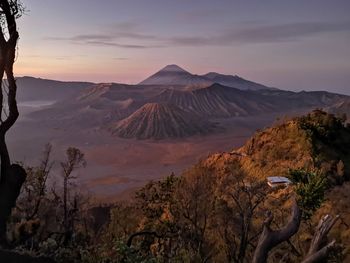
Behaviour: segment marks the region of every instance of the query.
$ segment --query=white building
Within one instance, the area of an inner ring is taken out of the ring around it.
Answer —
[[[292,183],[291,182],[288,178],[284,177],[277,176],[275,177],[267,177],[267,182],[269,186],[273,188],[283,186],[281,187],[285,187]]]

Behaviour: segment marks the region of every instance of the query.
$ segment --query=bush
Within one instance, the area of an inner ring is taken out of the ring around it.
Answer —
[[[295,185],[295,191],[298,196],[298,202],[303,212],[303,217],[308,220],[316,210],[320,207],[324,200],[325,192],[327,188],[327,181],[325,175],[320,172],[309,172],[302,169],[295,170],[289,170],[289,178]]]

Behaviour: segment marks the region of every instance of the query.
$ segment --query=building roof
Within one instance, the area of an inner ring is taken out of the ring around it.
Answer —
[[[288,184],[292,182],[288,179],[289,178],[279,176],[275,176],[277,177],[267,177],[268,182],[272,184],[277,184],[281,183]]]

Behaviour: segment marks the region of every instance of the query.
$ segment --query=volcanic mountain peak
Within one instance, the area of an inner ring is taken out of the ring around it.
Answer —
[[[171,64],[164,67],[164,68],[159,71],[160,72],[177,72],[190,73],[187,71],[175,64]]]
[[[175,138],[186,137],[198,134],[205,134],[211,131],[214,126],[210,123],[201,119],[192,113],[187,112],[174,105],[166,103],[147,103],[127,118],[120,121],[113,127],[111,127],[112,132],[117,135],[124,138],[151,139],[156,139]]]
[[[176,65],[168,65],[156,73],[146,79],[140,83],[138,84],[143,85],[179,85],[183,86],[206,83],[212,83],[211,81],[201,76],[192,74],[189,72]]]

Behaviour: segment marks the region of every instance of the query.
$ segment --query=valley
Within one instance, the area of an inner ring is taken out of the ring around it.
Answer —
[[[279,114],[272,114],[256,117],[239,117],[222,121],[221,125],[227,129],[218,133],[204,136],[193,136],[189,138],[184,138],[161,140],[156,141],[151,140],[124,139],[112,135],[107,131],[96,129],[89,129],[83,130],[52,127],[50,123],[41,123],[28,118],[24,113],[16,125],[17,129],[9,134],[9,146],[14,154],[14,158],[27,164],[38,164],[40,155],[45,144],[49,142],[54,146],[53,156],[56,163],[52,172],[58,175],[60,172],[59,161],[63,159],[64,152],[67,147],[72,146],[80,148],[86,155],[88,166],[78,171],[80,181],[89,192],[97,194],[98,199],[107,200],[111,199],[127,198],[132,190],[145,184],[147,181],[169,175],[173,172],[177,175],[201,159],[215,152],[228,151],[241,146],[256,130],[272,123]]]
[[[173,173],[179,175],[198,161],[216,152],[230,151],[243,145],[257,130],[270,126],[279,118],[290,117],[306,113],[315,108],[339,108],[343,101],[349,100],[347,96],[325,92],[292,92],[269,88],[236,76],[215,78],[223,83],[229,85],[228,81],[239,81],[240,87],[236,88],[208,81],[208,77],[199,77],[181,69],[177,66],[171,65],[145,80],[144,84],[132,85],[112,83],[97,84],[85,82],[58,82],[27,77],[19,79],[19,104],[21,115],[14,130],[9,134],[9,148],[14,154],[13,158],[28,165],[38,164],[40,154],[45,144],[50,142],[53,146],[53,156],[56,163],[52,171],[58,176],[60,172],[59,164],[67,147],[72,146],[79,148],[85,153],[88,164],[87,168],[78,170],[79,181],[85,190],[97,196],[97,200],[109,201],[128,198],[133,191],[150,180],[158,179]],[[213,73],[209,73],[210,78],[214,78]]]

